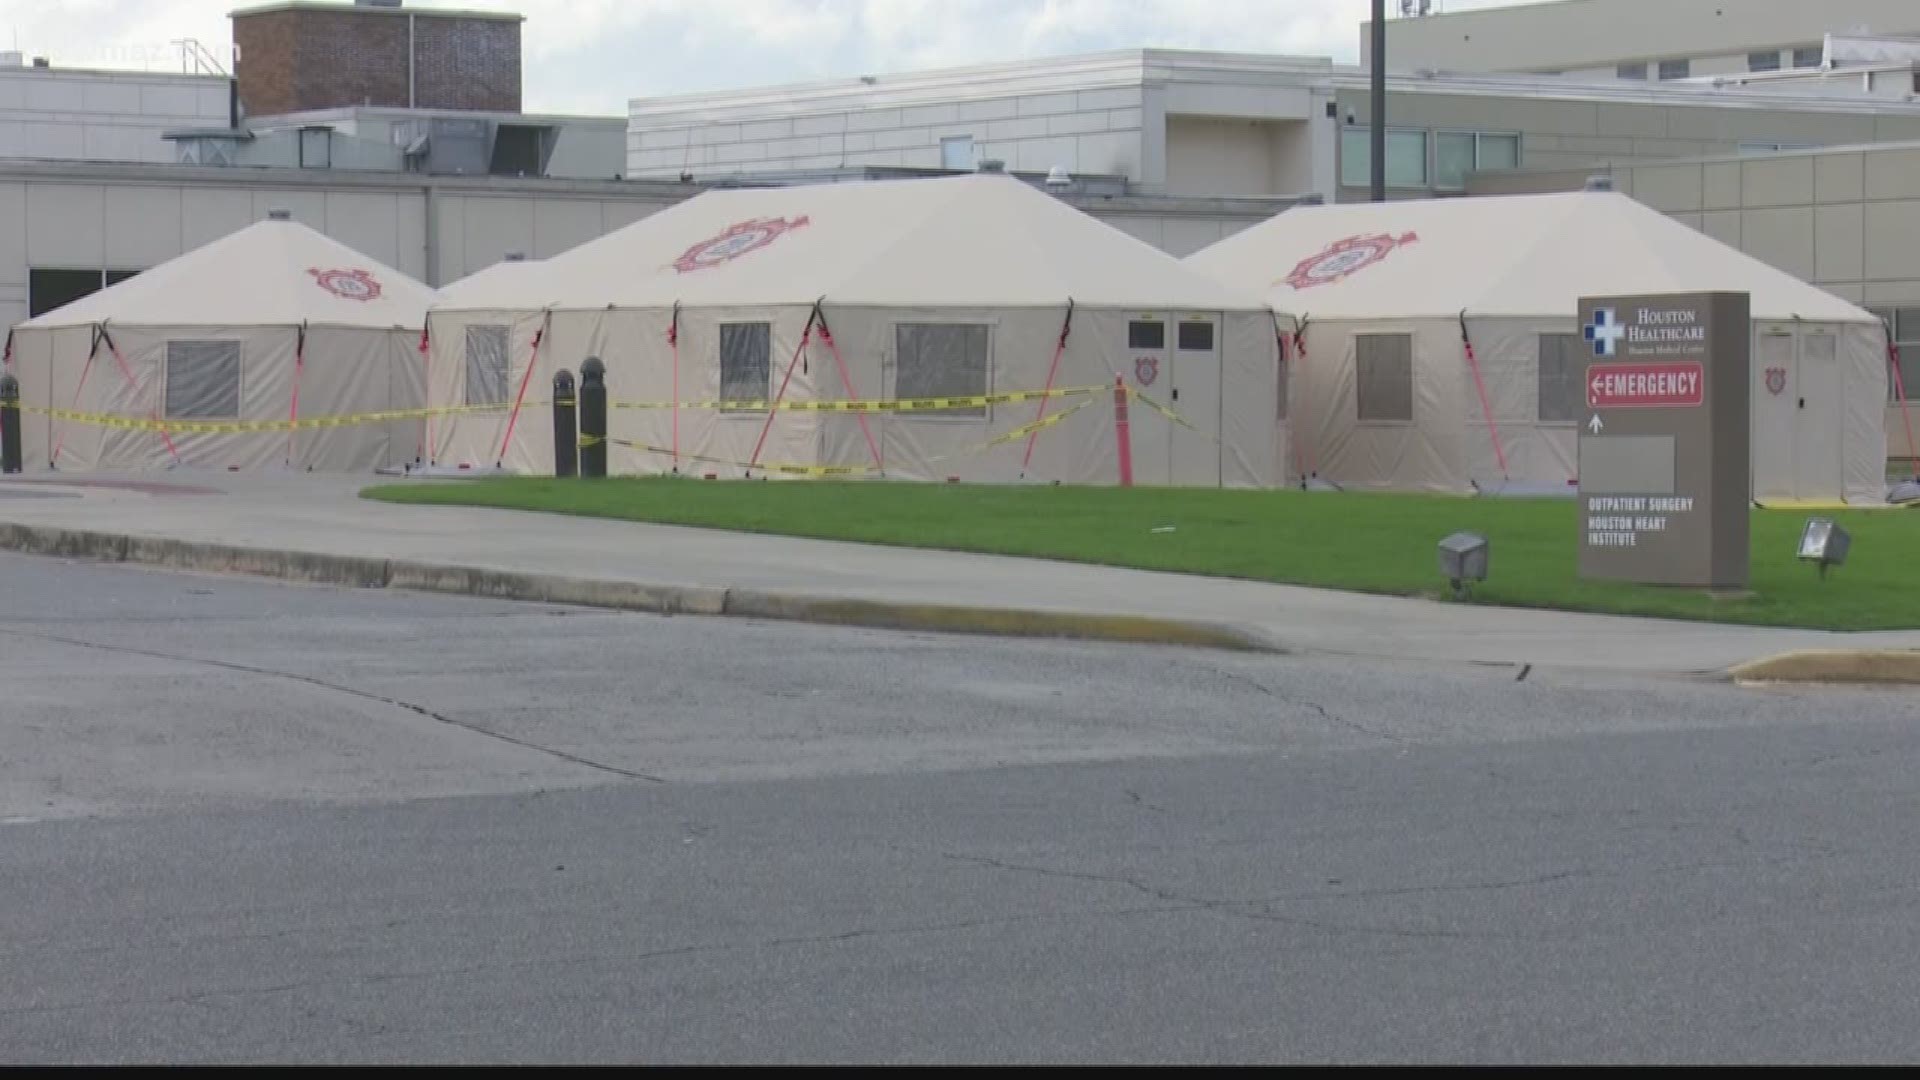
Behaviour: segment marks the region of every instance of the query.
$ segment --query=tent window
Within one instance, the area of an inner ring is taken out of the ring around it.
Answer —
[[[720,326],[720,361],[721,399],[728,401],[765,401],[769,396],[771,372],[770,357],[770,323],[727,323]],[[761,410],[728,409],[727,412],[756,412]]]
[[[987,395],[988,391],[989,326],[976,324],[901,324],[896,326],[897,369],[896,398],[904,399]],[[982,406],[969,409],[942,410],[939,416],[984,417],[988,411]]]
[[[1178,326],[1177,337],[1178,348],[1182,350],[1210,352],[1214,346],[1214,325],[1209,322],[1183,322]]]
[[[1585,401],[1583,389],[1585,350],[1582,338],[1574,334],[1540,334],[1538,340],[1539,353],[1538,376],[1538,419],[1542,422],[1570,422],[1579,420]]]
[[[496,405],[508,402],[509,365],[508,360],[509,327],[504,325],[474,325],[466,328],[465,345],[466,369],[466,405]]]
[[[1279,356],[1277,365],[1276,408],[1275,419],[1283,421],[1288,420],[1289,404],[1289,381],[1291,365],[1283,348]]]
[[[240,343],[236,341],[204,341],[179,340],[167,342],[165,378],[165,409],[167,418],[188,419],[232,419],[240,416]]]
[[[1135,320],[1128,323],[1128,348],[1133,349],[1161,349],[1165,347],[1165,326],[1162,322],[1147,320]]]
[[[1356,335],[1356,366],[1358,417],[1359,421],[1411,422],[1413,418],[1412,368],[1412,336],[1408,334]]]

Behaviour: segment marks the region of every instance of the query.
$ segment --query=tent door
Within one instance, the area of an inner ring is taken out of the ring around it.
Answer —
[[[1172,407],[1167,389],[1173,385],[1171,317],[1164,313],[1136,313],[1130,314],[1127,326],[1127,362],[1120,374],[1129,387]],[[1130,435],[1134,482],[1143,485],[1167,485],[1170,481],[1174,424],[1148,406],[1135,402],[1129,408]]]
[[[1751,372],[1751,461],[1753,498],[1761,500],[1797,498],[1796,433],[1799,409],[1798,360],[1792,324],[1768,323],[1756,325]]]
[[[1168,390],[1160,399],[1192,428],[1176,424],[1170,432],[1171,448],[1170,474],[1172,484],[1217,487],[1221,481],[1221,444],[1218,435],[1221,418],[1221,315],[1217,313],[1182,313],[1175,326],[1174,356]]]
[[[1832,329],[1802,327],[1798,340],[1795,435],[1796,496],[1801,499],[1840,499],[1844,497],[1843,465],[1840,441],[1844,422],[1841,397],[1843,381],[1838,362],[1837,339]]]

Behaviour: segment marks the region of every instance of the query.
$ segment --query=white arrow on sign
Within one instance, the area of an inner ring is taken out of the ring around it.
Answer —
[[[1591,432],[1596,435],[1600,434],[1605,426],[1596,412],[1592,417],[1588,425]]]

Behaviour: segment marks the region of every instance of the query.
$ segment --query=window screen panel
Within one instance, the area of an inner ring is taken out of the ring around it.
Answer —
[[[986,395],[989,391],[989,326],[975,324],[901,324],[896,327],[897,372],[895,398],[905,399]],[[930,415],[984,417],[988,411],[982,406],[968,409],[945,410]]]
[[[1468,174],[1475,170],[1475,135],[1471,133],[1440,132],[1436,136],[1435,185],[1449,189],[1464,188]]]
[[[1177,338],[1178,348],[1182,350],[1209,352],[1214,348],[1215,326],[1210,322],[1184,322],[1178,325]]]
[[[240,416],[240,343],[236,341],[199,341],[184,340],[167,342],[165,380],[165,408],[167,417],[182,419],[232,419]]]
[[[1585,403],[1583,388],[1584,368],[1583,340],[1577,334],[1541,334],[1538,339],[1539,357],[1538,374],[1537,415],[1540,422],[1566,422],[1579,420]]]
[[[1357,384],[1358,419],[1362,421],[1411,422],[1413,418],[1412,363],[1412,335],[1400,334],[1357,335],[1356,377]]]
[[[1519,167],[1520,136],[1516,134],[1494,134],[1482,133],[1477,136],[1476,169],[1483,171],[1498,170],[1511,170]]]
[[[770,323],[728,323],[720,326],[720,355],[721,399],[728,401],[764,401],[770,397],[771,362],[770,345]],[[725,410],[732,412],[753,410]]]
[[[509,402],[509,376],[508,353],[509,327],[502,325],[475,325],[466,328],[465,345],[466,371],[466,405],[491,405]]]
[[[1147,320],[1136,320],[1128,323],[1128,348],[1133,349],[1160,349],[1165,347],[1165,326],[1162,322]]]
[[[1283,421],[1288,420],[1290,391],[1289,383],[1292,366],[1283,351],[1278,361],[1278,372],[1276,392],[1276,404],[1275,419]]]

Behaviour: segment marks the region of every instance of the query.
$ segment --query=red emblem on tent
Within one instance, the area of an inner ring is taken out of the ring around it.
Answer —
[[[1769,392],[1776,396],[1784,391],[1786,384],[1786,369],[1781,367],[1770,367],[1765,370],[1765,384]]]
[[[347,270],[337,269],[322,270],[309,268],[308,272],[313,276],[320,287],[342,299],[368,301],[378,298],[382,293],[382,287],[369,271],[358,269]]]
[[[1139,357],[1135,361],[1136,383],[1141,386],[1152,386],[1157,377],[1159,361],[1158,357]]]
[[[1397,248],[1418,241],[1417,233],[1409,232],[1397,237],[1386,234],[1352,236],[1335,242],[1322,251],[1302,261],[1282,280],[1296,290],[1337,282],[1384,259]]]
[[[685,273],[717,266],[770,245],[787,232],[810,225],[810,217],[803,216],[790,220],[777,217],[750,220],[736,223],[718,235],[692,246],[672,264],[677,271]]]

